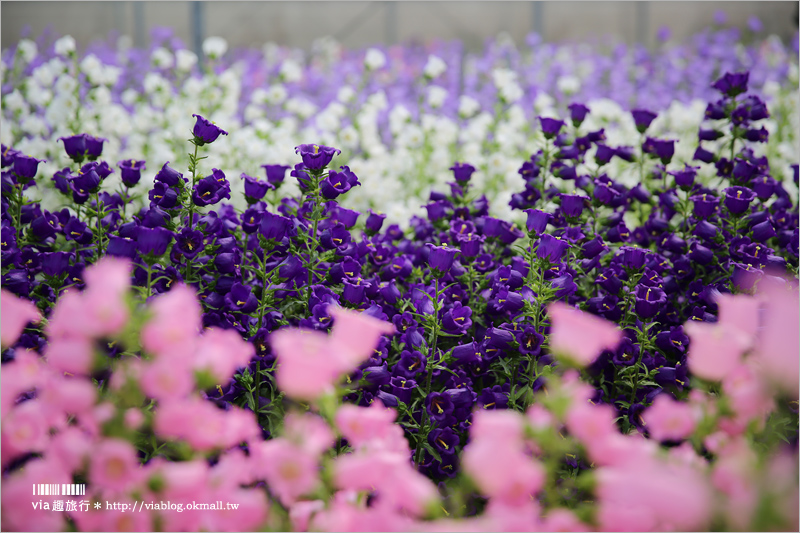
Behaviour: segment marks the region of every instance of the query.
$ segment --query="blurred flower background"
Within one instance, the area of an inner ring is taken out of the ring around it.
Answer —
[[[694,3],[677,10],[669,2],[531,2],[527,3],[273,2],[260,4],[231,2],[108,2],[9,4],[3,7],[3,142],[44,160],[44,173],[52,174],[69,161],[53,140],[82,131],[106,139],[105,156],[112,160],[147,160],[154,170],[168,161],[179,167],[187,162],[182,143],[197,111],[228,128],[231,142],[214,144],[210,153],[236,174],[258,175],[263,164],[290,164],[297,144],[319,142],[339,147],[365,186],[353,191],[344,205],[356,209],[378,208],[405,229],[412,215],[423,215],[429,187],[445,184],[452,161],[467,160],[478,168],[472,183],[494,200],[492,214],[514,219],[508,204],[513,192],[525,185],[516,170],[542,140],[529,125],[536,116],[562,115],[571,101],[590,107],[586,128],[604,128],[610,145],[634,145],[639,136],[628,110],[639,107],[659,113],[650,133],[677,135],[676,158],[689,162],[697,147],[696,131],[712,93],[711,83],[725,71],[750,70],[750,87],[769,104],[773,116],[763,124],[771,138],[762,150],[769,155],[776,178],[788,178],[798,157],[797,38],[788,2]],[[636,166],[616,157],[609,165],[628,186],[635,181]],[[136,193],[150,189],[153,173],[146,172]],[[52,207],[56,197],[43,190],[44,205]]]

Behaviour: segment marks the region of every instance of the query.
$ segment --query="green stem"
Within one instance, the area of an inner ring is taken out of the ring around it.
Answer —
[[[126,185],[122,194],[123,201],[121,208],[121,224],[125,224],[126,217],[127,205],[130,199],[129,193],[129,189]]]
[[[17,206],[15,221],[15,225],[17,245],[19,248],[21,245],[20,241],[21,235],[21,209],[23,205],[24,201],[23,187],[22,184],[16,184],[15,187],[18,191]]]
[[[194,143],[194,154],[191,160],[192,184],[192,189],[189,195],[189,214],[188,227],[191,229],[193,226],[193,218],[194,208],[193,193],[196,181],[196,175],[197,159],[198,147],[197,143]]]
[[[260,376],[260,361],[257,361],[256,365],[255,386],[254,409],[256,416],[258,422],[260,418],[260,412],[259,414],[260,406],[260,387],[261,383]]]
[[[528,286],[532,285],[533,280],[534,268],[534,242],[532,237],[529,237],[529,246],[528,255],[529,271],[527,277]]]
[[[634,376],[634,380],[632,386],[630,401],[631,406],[635,402],[636,394],[638,390],[639,386],[641,370],[641,364],[645,350],[640,338],[638,338],[640,351],[637,361],[635,365],[636,369]]]
[[[517,379],[519,371],[519,364],[520,360],[515,357],[513,360],[515,362],[514,371],[511,378],[510,388],[511,394],[511,400],[516,408],[517,403],[515,399],[514,399],[516,388]]]
[[[103,249],[103,241],[104,233],[102,225],[102,212],[101,203],[99,199],[99,191],[94,193],[96,205],[97,233],[97,257],[98,259],[102,257]]]
[[[536,295],[536,308],[534,309],[533,318],[534,331],[539,334],[540,322],[540,316],[542,308],[546,305],[547,300],[541,296],[544,282],[544,269],[545,265],[538,262],[536,263],[537,271],[537,276],[535,289]],[[523,401],[523,407],[525,411],[531,404],[533,400],[533,384],[537,377],[535,360],[533,355],[529,355],[529,375],[528,377],[529,389]],[[533,261],[530,268],[533,269],[534,267]],[[531,261],[533,260],[531,251]]]
[[[541,173],[540,188],[541,199],[544,203],[545,199],[546,182],[547,176],[547,172],[549,168],[549,159],[550,155],[549,142],[545,139],[545,146],[543,152],[543,162],[540,173]]]
[[[643,148],[644,138],[644,134],[640,134],[639,151],[638,163],[639,175],[639,183],[645,186],[644,179],[644,153]]]
[[[475,303],[474,302],[474,283],[473,279],[474,275],[474,269],[471,263],[468,265],[469,297],[470,306],[474,307]]]
[[[146,262],[147,268],[147,289],[146,296],[145,300],[149,299],[150,296],[152,296],[152,264],[151,266],[149,262]]]
[[[308,243],[309,256],[308,279],[306,294],[306,307],[309,313],[311,312],[310,305],[311,288],[313,281],[313,273],[316,266],[316,248],[318,228],[318,224],[321,213],[318,212],[320,204],[320,191],[319,182],[320,174],[313,175],[314,192],[312,209],[313,225],[312,241]]]
[[[258,320],[257,327],[259,330],[262,326],[262,322],[266,305],[267,293],[268,295],[267,286],[267,276],[266,267],[268,256],[265,250],[265,253],[263,263],[259,257],[259,265],[261,269],[263,289],[262,296],[260,304]]]
[[[432,366],[433,358],[436,352],[436,346],[438,338],[439,324],[438,312],[440,308],[439,303],[439,279],[436,277],[435,286],[434,317],[432,329],[432,341],[428,359],[426,366],[427,373],[425,393],[423,400],[423,418],[420,426],[417,443],[417,448],[415,454],[415,464],[419,465],[422,458],[423,444],[430,431],[427,426],[429,417],[427,408],[425,406],[425,402],[431,391],[432,381]]]

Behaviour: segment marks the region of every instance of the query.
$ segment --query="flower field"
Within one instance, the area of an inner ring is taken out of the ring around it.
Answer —
[[[70,36],[24,40],[2,54],[2,528],[17,531],[253,531],[614,531],[797,530],[800,526],[798,479],[798,393],[800,389],[798,259],[798,163],[800,159],[797,44],[716,27],[680,44],[664,37],[658,46],[547,44],[532,36],[520,47],[499,37],[474,54],[457,42],[349,50],[322,38],[309,53],[269,44],[260,49],[230,50],[222,38],[207,38],[200,59],[167,31],[154,32],[149,49],[133,49],[124,39],[79,51]]]

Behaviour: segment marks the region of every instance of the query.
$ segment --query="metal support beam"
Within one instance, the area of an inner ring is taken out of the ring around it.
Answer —
[[[134,43],[136,47],[141,49],[145,48],[145,16],[144,14],[145,2],[135,1],[137,2],[131,2],[133,11],[134,33]]]
[[[636,4],[636,33],[635,33],[637,42],[649,48],[651,42],[649,29],[650,7],[649,2],[643,1],[638,1]]]
[[[198,1],[193,1],[191,4],[192,40],[194,52],[196,53],[198,57],[202,57],[203,53],[202,49],[202,45],[205,38],[205,7],[204,2]]]
[[[532,1],[532,28],[533,32],[537,33],[541,38],[544,38],[544,1]]]
[[[397,44],[398,37],[397,32],[397,1],[389,1],[385,3],[385,41],[386,45],[392,45]]]
[[[114,2],[113,6],[113,10],[114,28],[120,35],[125,35],[129,32],[126,24],[126,20],[127,2]]]

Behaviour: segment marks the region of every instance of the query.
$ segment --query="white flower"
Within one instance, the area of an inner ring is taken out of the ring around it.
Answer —
[[[468,124],[466,128],[462,129],[459,136],[459,140],[463,143],[479,143],[486,138],[486,128],[479,122],[473,120]]]
[[[157,73],[153,72],[148,72],[143,79],[143,86],[146,94],[153,94],[169,88],[169,82]]]
[[[324,131],[329,132],[333,132],[339,128],[340,122],[337,116],[333,113],[327,109],[317,115],[315,122],[318,128]]]
[[[469,118],[476,114],[480,109],[480,105],[478,101],[470,96],[466,95],[461,95],[459,102],[459,107],[458,112],[460,117],[464,119]]]
[[[346,107],[337,101],[332,101],[325,110],[330,113],[337,118],[345,117],[347,111]]]
[[[504,86],[510,83],[515,83],[517,79],[517,73],[509,69],[505,68],[497,68],[492,71],[492,76],[493,82],[496,88],[500,89]]]
[[[508,168],[508,161],[504,155],[499,153],[494,153],[489,156],[487,163],[488,167],[489,173],[495,175],[504,175]]]
[[[781,87],[779,83],[773,80],[766,80],[762,88],[762,92],[768,101],[778,96],[781,90]]]
[[[492,71],[492,76],[494,84],[502,101],[506,103],[513,103],[517,101],[523,96],[524,92],[517,82],[517,73],[509,69],[503,68],[497,68]]]
[[[268,95],[266,90],[260,87],[256,87],[253,91],[250,96],[250,100],[251,104],[260,105],[264,104],[267,100]]]
[[[359,139],[357,130],[352,126],[347,126],[339,131],[339,144],[343,147],[351,150],[355,149],[358,145]]]
[[[80,63],[80,68],[90,79],[99,77],[101,74],[103,65],[97,56],[93,54],[88,54]]]
[[[134,43],[133,38],[129,35],[121,35],[117,40],[117,50],[119,54],[120,59],[125,60],[127,56],[128,51],[133,47]]]
[[[11,121],[5,120],[0,121],[0,140],[4,144],[11,144],[13,141],[13,135],[11,125]]]
[[[424,132],[431,132],[435,129],[437,125],[437,121],[438,117],[436,115],[425,113],[420,117],[420,124]]]
[[[400,222],[398,223],[403,230],[409,228],[411,215],[413,214],[406,204],[399,202],[392,202],[385,210],[387,217]]]
[[[510,125],[514,126],[516,128],[522,128],[526,125],[528,120],[526,116],[524,111],[520,105],[514,103],[507,111],[507,119]]]
[[[367,70],[374,70],[378,69],[382,67],[386,64],[386,57],[384,53],[378,49],[374,48],[369,48],[365,55],[364,64]]]
[[[240,76],[233,67],[221,73],[218,78],[220,84],[225,90],[229,91],[238,92],[240,88]]]
[[[591,101],[588,105],[592,111],[588,118],[594,121],[598,121],[602,124],[603,121],[615,121],[625,114],[629,114],[624,112],[620,106],[615,102],[607,98],[603,98]]]
[[[9,94],[3,98],[3,107],[8,109],[14,112],[21,111],[27,107],[25,99],[19,91],[15,89]]]
[[[59,96],[61,97],[54,98],[45,111],[45,119],[52,124],[58,124],[62,123],[70,118],[74,115],[74,104],[71,104],[72,100],[72,96]]]
[[[365,106],[377,111],[385,109],[388,107],[388,101],[385,93],[382,89],[368,96]]]
[[[287,92],[283,85],[277,84],[269,87],[266,98],[267,103],[271,105],[279,105],[284,102],[287,96]]]
[[[98,77],[98,83],[111,86],[116,85],[122,72],[121,68],[110,65],[107,65],[101,69],[100,75]]]
[[[262,50],[263,55],[265,60],[267,64],[271,64],[275,63],[280,55],[280,46],[273,42],[268,42],[263,45]]]
[[[163,47],[159,47],[152,51],[151,58],[154,65],[159,68],[169,69],[174,65],[175,59],[173,55],[170,51]]]
[[[26,133],[33,135],[39,135],[44,136],[47,134],[48,128],[44,119],[36,115],[30,115],[21,121],[21,129]]]
[[[289,116],[282,119],[279,123],[273,136],[273,138],[291,137],[298,131],[298,119],[292,116]],[[303,143],[295,143],[294,146],[298,145]],[[293,146],[291,152],[294,153]]]
[[[441,87],[437,86],[430,86],[428,89],[428,103],[431,107],[435,109],[441,107],[449,94],[447,90]]]
[[[594,63],[590,60],[586,59],[577,63],[576,70],[576,75],[580,78],[584,79],[594,72]]]
[[[312,103],[308,100],[304,98],[291,98],[286,103],[286,110],[295,114],[302,119],[307,119],[317,111],[317,106]]]
[[[224,38],[212,36],[205,39],[202,45],[202,48],[205,55],[213,59],[219,58],[224,55],[228,48],[228,43]]]
[[[434,79],[436,78],[446,71],[447,66],[445,62],[439,57],[434,55],[430,55],[425,66],[423,71],[425,76],[430,79]]]
[[[21,55],[24,62],[29,63],[37,56],[38,48],[35,42],[29,39],[23,39],[19,41],[17,49],[17,53]]]
[[[410,147],[419,147],[422,143],[424,139],[423,131],[417,126],[413,124],[408,124],[404,130],[400,132],[399,141],[402,145]]]
[[[396,104],[391,110],[388,116],[390,131],[396,135],[410,119],[411,115],[407,108],[401,104]]]
[[[55,43],[55,54],[62,56],[66,56],[70,54],[75,52],[76,48],[76,44],[75,39],[68,35],[58,39]]]
[[[46,64],[50,69],[54,76],[60,75],[66,71],[66,63],[60,59],[56,57],[49,60]]]
[[[190,71],[198,62],[198,58],[196,54],[190,50],[184,49],[180,49],[175,52],[176,63],[176,67],[179,71],[186,72]]]
[[[29,89],[26,93],[30,102],[35,105],[43,107],[49,103],[53,96],[52,91],[45,89],[38,85],[35,90]]]
[[[337,93],[337,100],[343,103],[347,103],[351,101],[354,97],[356,93],[352,87],[346,85],[341,87],[340,87]]]
[[[434,137],[434,142],[439,144],[441,146],[446,146],[448,147],[453,144],[457,140],[459,129],[455,123],[446,117],[440,117],[436,129]]]
[[[99,106],[106,106],[110,104],[112,98],[110,90],[107,87],[101,86],[90,91],[89,98],[93,100]]]
[[[483,161],[482,150],[479,142],[471,142],[463,145],[461,151],[461,160],[469,162],[478,168]],[[475,179],[476,173],[473,177],[473,184]],[[481,171],[481,176],[484,176]]]
[[[524,93],[521,87],[517,83],[513,82],[505,85],[499,89],[500,96],[503,101],[507,103],[512,103],[516,102],[521,99]]]
[[[548,111],[552,112],[552,108],[556,101],[549,95],[543,92],[539,92],[534,99],[534,110],[540,115],[544,115],[544,113]]]
[[[123,104],[128,105],[128,106],[132,105],[137,101],[139,94],[135,89],[129,88],[122,92],[121,97],[120,97]]]
[[[131,123],[128,119],[127,112],[121,106],[112,104],[104,109],[99,118],[101,127],[103,131],[112,132],[114,136],[125,137],[129,136],[132,131],[132,127]]]
[[[303,73],[301,65],[291,59],[285,59],[280,68],[279,74],[283,80],[290,83],[299,81],[302,79]]]
[[[580,79],[575,76],[570,75],[566,75],[558,78],[557,83],[557,87],[559,91],[567,95],[572,95],[580,90],[581,84]]]

